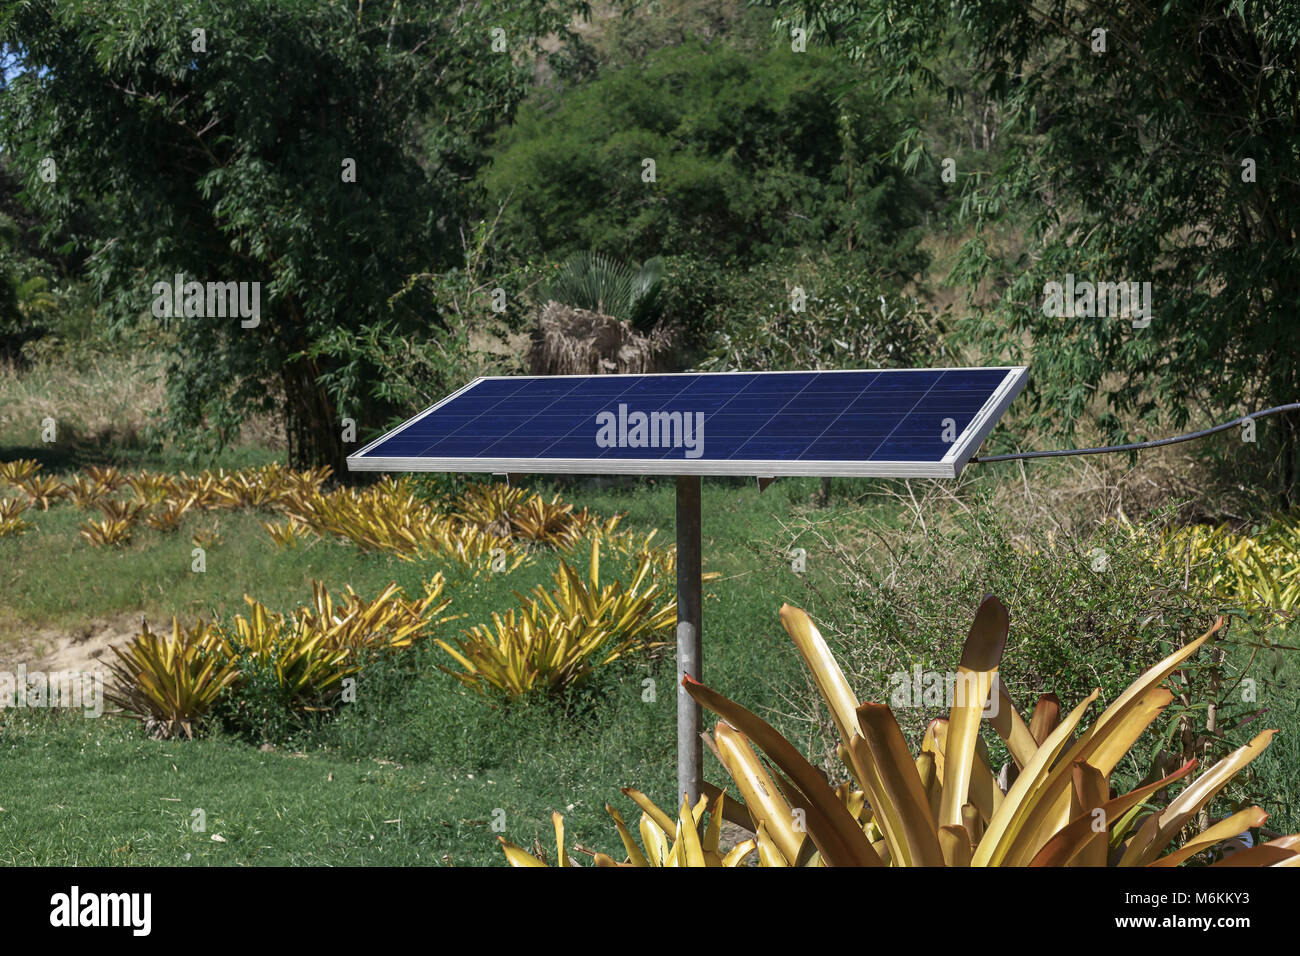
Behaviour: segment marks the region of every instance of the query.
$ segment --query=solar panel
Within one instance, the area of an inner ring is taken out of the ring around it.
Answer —
[[[625,375],[485,377],[471,383],[348,457],[349,470],[775,476],[793,475],[955,477],[1026,383],[1027,369],[1016,367]]]

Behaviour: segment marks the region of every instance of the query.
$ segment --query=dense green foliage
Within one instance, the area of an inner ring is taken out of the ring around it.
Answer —
[[[1296,144],[1295,14],[1256,3],[1121,7],[1105,1],[1043,11],[999,0],[966,3],[791,0],[764,9],[686,0],[603,9],[585,23],[580,2],[365,4],[130,0],[100,14],[79,3],[48,1],[5,5],[0,27],[7,68],[0,127],[6,166],[25,188],[3,211],[63,260],[59,270],[5,258],[0,310],[9,353],[50,326],[42,312],[65,295],[63,267],[90,284],[101,317],[119,331],[150,315],[153,283],[173,279],[261,282],[262,324],[250,330],[221,317],[164,318],[171,434],[219,445],[259,409],[283,412],[294,461],[340,461],[342,418],[356,418],[363,438],[490,363],[512,367],[498,349],[485,359],[481,340],[532,322],[544,272],[574,253],[666,262],[659,310],[676,330],[681,360],[769,367],[816,353],[822,365],[867,359],[876,351],[809,314],[808,340],[849,342],[848,350],[772,345],[803,334],[781,310],[801,261],[827,256],[860,292],[923,299],[932,291],[922,235],[961,240],[951,278],[964,287],[969,312],[956,340],[918,338],[910,356],[1033,362],[1029,425],[1062,432],[1094,422],[1112,438],[1296,399],[1299,387],[1291,321],[1300,302],[1294,225]],[[1152,324],[1044,314],[1044,288],[1070,274],[1080,280],[1152,283]],[[1294,486],[1297,443],[1292,419],[1263,422],[1250,459]],[[889,344],[875,320],[861,333]],[[803,53],[792,31],[810,28]],[[506,312],[487,304],[501,290]]]
[[[842,648],[869,693],[886,694],[890,675],[920,664],[923,670],[943,670],[967,636],[961,626],[962,609],[992,593],[1011,609],[1016,654],[1001,674],[1018,705],[1029,710],[1039,693],[1054,692],[1064,701],[1078,701],[1100,685],[1105,700],[1112,700],[1139,674],[1178,645],[1201,635],[1212,624],[1219,604],[1205,591],[1183,586],[1181,568],[1169,567],[1154,572],[1145,553],[1122,528],[1111,526],[1049,545],[1016,541],[990,503],[974,500],[970,511],[951,524],[919,535],[899,537],[869,518],[852,518],[837,528],[836,566],[831,575],[848,601],[833,629],[850,636]],[[853,540],[874,530],[891,543],[889,550],[852,548]],[[938,713],[916,714],[920,726]],[[1200,688],[1209,675],[1197,674]]]
[[[888,368],[944,364],[949,360],[938,319],[923,308],[915,297],[900,294],[891,284],[853,267],[843,256],[793,262],[780,269],[767,263],[721,281],[727,303],[712,313],[714,332],[711,347],[698,366],[703,370]]]
[[[0,160],[0,359],[15,360],[21,356],[24,344],[41,337],[57,326],[61,300],[56,290],[60,274],[59,263],[41,254],[34,228],[37,224],[23,206],[18,197],[20,190],[4,164]]]
[[[465,181],[492,130],[507,118],[530,80],[527,57],[492,51],[492,28],[504,29],[509,49],[525,54],[535,38],[566,23],[569,10],[543,0],[500,7],[429,1],[352,7],[315,0],[237,0],[233,2],[138,0],[99,7],[52,1],[7,5],[0,20],[0,38],[15,55],[19,72],[7,86],[0,136],[27,188],[26,198],[43,215],[47,239],[82,250],[109,321],[124,324],[154,306],[157,282],[260,282],[261,322],[254,327],[217,315],[173,317],[168,409],[175,431],[225,441],[250,412],[283,403],[293,461],[341,464],[343,416],[381,424],[384,411],[365,387],[381,370],[322,340],[338,334],[437,333],[440,314],[411,297],[389,304],[408,276],[431,266],[441,271],[457,265],[463,254],[459,235],[471,201]]]
[[[881,156],[898,132],[897,109],[856,89],[844,89],[850,74],[823,53],[795,53],[781,44],[750,55],[725,47],[691,42],[649,53],[638,65],[610,71],[559,96],[543,89],[522,107],[515,123],[502,133],[501,146],[485,179],[489,197],[507,204],[501,225],[504,240],[519,254],[560,256],[584,249],[639,260],[658,255],[708,256],[725,264],[758,262],[791,248],[851,251],[873,270],[910,276],[925,264],[916,249],[918,223],[929,192]]]

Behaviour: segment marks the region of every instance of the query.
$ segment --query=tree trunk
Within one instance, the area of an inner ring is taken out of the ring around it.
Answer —
[[[341,435],[341,426],[330,398],[319,382],[319,369],[313,360],[303,358],[285,363],[282,367],[282,379],[285,397],[285,428],[288,441],[290,467],[301,469],[329,465],[337,476],[347,470]]]
[[[290,466],[301,469],[329,464],[337,474],[343,465],[341,443],[338,439],[338,423],[333,420],[332,407],[328,397],[317,381],[318,371],[310,360],[300,359],[282,365],[282,380],[285,398],[284,414]]]
[[[284,419],[290,467],[304,469],[326,465],[333,469],[335,475],[341,475],[346,469],[340,422],[331,397],[320,383],[320,368],[315,360],[306,356],[284,361],[280,370],[285,400]],[[294,304],[290,302],[290,312],[298,321],[295,327],[301,328],[301,316]],[[304,346],[286,349],[292,354]]]
[[[290,468],[305,469],[327,465],[331,467],[335,476],[341,476],[346,470],[345,452],[342,440],[342,426],[332,399],[320,382],[321,369],[315,359],[303,356],[293,359],[286,359],[280,368],[284,397],[284,421]],[[284,328],[287,335],[279,338],[278,345],[285,355],[302,354],[308,347],[306,320],[299,302],[291,295],[285,303],[289,321]]]

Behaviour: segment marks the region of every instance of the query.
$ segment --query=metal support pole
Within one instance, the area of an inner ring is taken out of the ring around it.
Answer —
[[[677,809],[684,794],[694,806],[702,790],[702,729],[701,708],[682,686],[683,672],[697,680],[701,679],[702,564],[701,559],[701,500],[699,476],[677,476],[676,483],[677,639],[677,734],[678,738]]]

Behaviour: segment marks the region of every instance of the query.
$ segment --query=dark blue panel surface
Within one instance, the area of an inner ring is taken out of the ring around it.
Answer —
[[[763,462],[942,461],[952,447],[953,435],[963,433],[1011,373],[1007,368],[975,369],[509,378],[480,380],[369,446],[353,459],[549,459],[610,461],[613,472],[619,460],[691,460],[721,462]],[[690,418],[693,428],[670,420],[666,426],[668,443],[637,445],[636,413],[677,413]],[[623,406],[625,430],[604,431],[615,443],[599,442],[602,412],[617,420]]]

